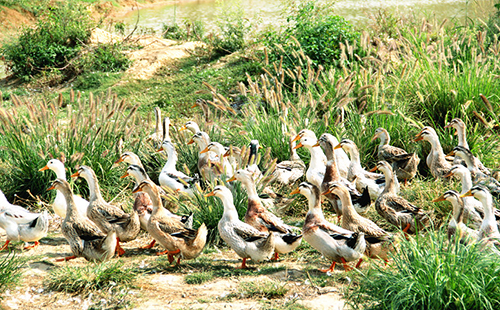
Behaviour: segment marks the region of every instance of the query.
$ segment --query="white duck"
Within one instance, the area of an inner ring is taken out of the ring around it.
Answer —
[[[22,207],[16,206],[16,208],[4,209],[0,210],[0,227],[6,231],[7,239],[4,245],[0,248],[0,252],[9,246],[7,245],[12,241],[36,242],[33,246],[28,246],[23,249],[33,248],[39,245],[39,240],[47,235],[49,220],[49,216],[46,210],[41,213],[38,213],[36,217],[32,219],[34,213],[32,213]]]
[[[151,134],[147,137],[146,141],[153,141],[154,144],[157,145],[163,141],[164,137],[163,138],[162,125],[161,114],[161,110],[158,106],[154,108],[155,118],[155,132]]]
[[[63,219],[66,217],[67,205],[66,199],[61,191],[58,188],[56,191],[56,196],[52,204],[54,211],[57,215]],[[66,174],[64,164],[60,160],[56,159],[52,159],[48,161],[47,165],[38,170],[41,171],[47,170],[49,169],[55,172],[57,178],[60,179],[66,180]],[[87,216],[87,210],[89,202],[80,196],[74,195],[73,199],[76,207],[79,213],[85,217]]]
[[[225,174],[228,178],[232,177],[234,173],[233,167],[226,156],[225,158],[224,155],[226,151],[223,145],[217,142],[210,142],[205,149],[200,152],[200,154],[204,154],[210,152],[212,152],[216,154],[218,160],[217,164],[220,165],[221,174]]]
[[[424,127],[417,135],[414,141],[425,140],[431,144],[431,150],[426,159],[427,166],[428,166],[432,175],[436,178],[440,178],[447,179],[443,176],[445,176],[450,169],[452,165],[446,160],[445,155],[441,146],[438,135],[434,129],[430,127]]]
[[[189,130],[193,135],[201,131],[197,123],[193,121],[188,121],[178,131]]]
[[[243,259],[242,264],[239,268],[243,269],[247,268],[246,261],[249,257],[254,261],[259,262],[268,259],[272,254],[275,247],[273,234],[264,233],[259,231],[253,227],[239,220],[237,211],[234,205],[233,196],[231,192],[227,187],[219,185],[215,187],[213,191],[204,196],[216,196],[221,199],[224,207],[224,212],[218,226],[219,233],[222,239]]]
[[[327,159],[321,148],[314,147],[318,141],[315,134],[311,130],[303,129],[299,133],[293,140],[293,142],[300,140],[299,144],[294,147],[295,150],[301,147],[306,147],[310,152],[311,156],[309,166],[306,172],[306,178],[308,182],[313,184],[319,188],[321,188],[326,168]],[[345,171],[347,176],[347,169],[346,171]]]
[[[173,191],[179,191],[186,194],[190,197],[194,197],[194,190],[196,179],[188,176],[182,172],[178,171],[176,168],[177,158],[177,154],[174,145],[168,140],[164,140],[161,147],[157,151],[166,151],[168,158],[159,176],[159,182],[161,186],[168,188]]]

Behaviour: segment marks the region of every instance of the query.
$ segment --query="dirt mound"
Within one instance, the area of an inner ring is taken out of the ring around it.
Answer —
[[[23,26],[32,24],[35,20],[34,16],[28,12],[20,12],[0,5],[0,23],[1,27],[0,36],[0,40],[8,36],[17,29]]]

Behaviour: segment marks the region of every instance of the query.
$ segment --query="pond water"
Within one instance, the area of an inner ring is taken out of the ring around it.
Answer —
[[[245,17],[261,27],[282,22],[284,18],[281,13],[280,0],[271,1],[267,0],[189,0],[177,3],[157,6],[134,11],[124,16],[122,20],[129,25],[134,25],[139,17],[138,26],[142,28],[148,28],[160,32],[164,23],[171,24],[175,22],[179,23],[185,20],[190,21],[201,20],[207,29],[212,29],[217,16],[222,12],[224,7],[236,7],[240,5],[245,12]],[[333,6],[337,13],[349,20],[356,26],[361,27],[369,20],[368,15],[383,9],[391,11],[398,11],[406,14],[410,13],[423,14],[430,17],[434,16],[439,19],[447,18],[463,24],[467,17],[479,17],[485,19],[493,9],[494,0],[486,0],[469,1],[461,0],[387,0],[383,1],[365,0],[338,0]]]

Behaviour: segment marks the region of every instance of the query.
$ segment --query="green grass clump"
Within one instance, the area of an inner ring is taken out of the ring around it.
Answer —
[[[195,273],[186,275],[184,278],[185,283],[190,284],[201,284],[205,282],[211,281],[214,277],[213,273],[209,272],[197,272]]]
[[[286,283],[282,283],[278,281],[270,280],[260,280],[258,281],[245,281],[240,284],[240,292],[244,297],[249,298],[266,298],[270,299],[279,298],[283,297],[288,292],[288,288],[286,287]]]
[[[485,250],[476,244],[471,245],[453,244],[448,243],[446,235],[443,231],[429,232],[425,237],[402,241],[399,252],[394,254],[388,267],[378,267],[374,265],[360,281],[356,286],[350,287],[351,291],[345,294],[349,304],[355,308],[386,309],[498,309],[500,305],[500,289],[498,285],[498,276],[500,272],[500,257]]]
[[[48,290],[70,293],[76,293],[86,295],[93,291],[106,290],[110,290],[116,288],[129,288],[133,287],[138,274],[136,270],[132,268],[124,268],[123,263],[119,261],[113,262],[106,262],[98,264],[89,264],[84,267],[63,267],[54,269],[47,277],[45,284]]]
[[[3,256],[0,260],[0,294],[1,294],[11,287],[15,285],[18,281],[21,275],[21,269],[24,265],[24,261],[20,257],[16,257],[16,255],[12,253],[13,254],[8,254]]]

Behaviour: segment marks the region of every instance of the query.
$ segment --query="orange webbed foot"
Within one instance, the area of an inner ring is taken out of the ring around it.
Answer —
[[[247,258],[243,258],[242,265],[238,267],[234,268],[237,269],[247,269],[248,267],[246,266],[246,262]]]
[[[156,244],[156,240],[154,239],[153,238],[152,242],[145,246],[139,248],[142,249],[150,249]]]
[[[279,253],[275,252],[273,258],[271,258],[271,261],[278,261],[279,259]]]
[[[319,269],[319,271],[325,273],[329,272],[333,272],[334,268],[335,268],[336,262],[332,262],[332,263],[329,269]]]
[[[69,261],[69,260],[77,258],[76,256],[67,256],[69,257],[59,258],[55,260],[56,262]]]
[[[155,254],[158,256],[164,255],[169,253],[169,251],[168,250],[164,250],[166,251],[158,252]]]
[[[32,245],[24,247],[25,250],[31,249],[36,247],[40,244],[39,243],[38,241],[35,241],[34,245]]]

